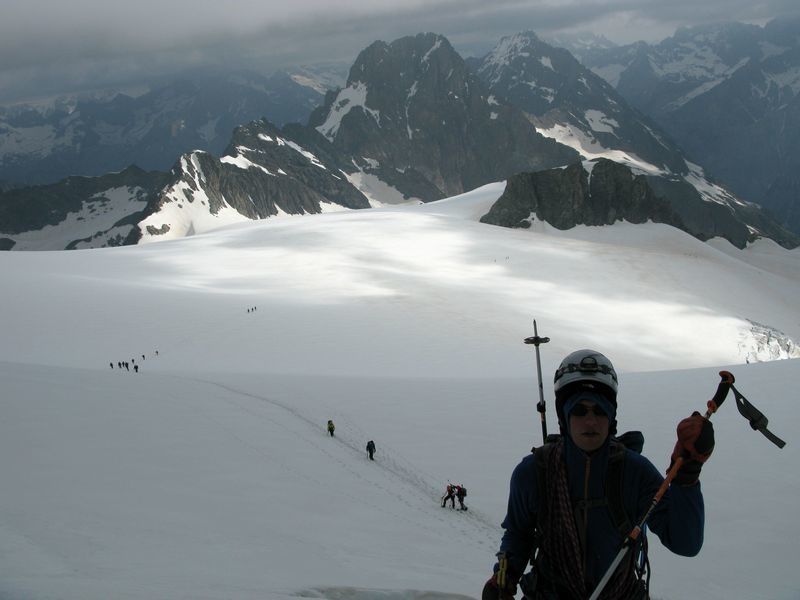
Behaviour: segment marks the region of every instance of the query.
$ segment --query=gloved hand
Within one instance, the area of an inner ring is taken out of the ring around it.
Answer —
[[[506,578],[505,586],[501,589],[497,579],[497,573],[495,573],[485,584],[482,591],[481,600],[513,600],[516,593],[517,585],[517,579]]]
[[[691,416],[684,419],[678,424],[677,431],[678,438],[672,454],[670,468],[679,456],[683,458],[683,463],[673,481],[680,485],[694,485],[698,480],[702,466],[712,454],[714,447],[714,432],[712,422],[703,416],[696,410]]]

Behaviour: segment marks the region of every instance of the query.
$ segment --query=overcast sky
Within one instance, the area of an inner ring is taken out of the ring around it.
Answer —
[[[233,64],[269,71],[285,66],[339,60],[351,63],[362,48],[378,39],[387,41],[425,31],[443,33],[463,55],[485,53],[501,36],[532,28],[543,38],[560,32],[593,31],[619,43],[662,40],[681,26],[733,20],[762,24],[773,18],[798,14],[797,0],[593,0],[272,0],[41,0],[0,0],[0,102],[6,103],[39,94],[51,94],[95,86],[120,85],[132,80],[169,72],[184,65]]]

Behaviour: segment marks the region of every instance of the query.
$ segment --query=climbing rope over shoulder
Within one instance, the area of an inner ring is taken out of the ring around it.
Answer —
[[[531,450],[538,456],[536,464],[537,489],[547,490],[546,501],[542,502],[537,513],[537,527],[539,531],[530,560],[536,573],[535,578],[538,582],[534,584],[529,573],[520,583],[526,598],[539,597],[531,591],[544,581],[569,591],[575,597],[585,598],[590,590],[585,589],[580,548],[585,544],[574,525],[573,513],[585,504],[592,507],[605,506],[609,512],[614,526],[624,538],[634,524],[625,511],[623,497],[623,483],[626,447],[638,453],[642,452],[643,440],[642,432],[632,431],[610,440],[608,471],[606,478],[606,493],[604,497],[572,503],[568,494],[564,464],[558,458],[563,452],[563,442],[560,436],[551,436],[554,440]],[[605,597],[616,598],[633,598],[637,589],[647,589],[649,582],[649,562],[647,558],[646,542],[643,537],[624,568],[618,570]],[[549,532],[554,521],[560,523],[566,535],[552,536]],[[577,565],[577,569],[572,572],[567,571],[564,565]],[[546,555],[548,562],[548,569],[542,561]]]

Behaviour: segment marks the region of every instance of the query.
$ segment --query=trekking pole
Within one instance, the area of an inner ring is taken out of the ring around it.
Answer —
[[[507,584],[508,559],[505,552],[500,552],[496,554],[498,561],[498,569],[496,573],[496,578],[498,590],[498,600],[503,600],[503,594]]]
[[[536,360],[538,380],[539,396],[540,399],[536,406],[539,413],[542,427],[543,443],[546,443],[547,433],[546,417],[545,416],[546,408],[543,391],[539,346],[550,341],[550,337],[539,337],[535,318],[533,322],[534,328],[534,337],[525,338],[524,344],[534,344],[536,352]]]
[[[656,506],[664,495],[684,462],[682,457],[678,456],[675,460],[666,477],[654,496],[650,506],[644,515],[628,534],[624,540],[621,548],[588,600],[597,600],[610,579],[629,550],[635,546],[646,523]],[[727,371],[719,371],[721,380],[713,398],[707,402],[707,410],[704,418],[709,419],[723,403],[735,380],[733,375]]]

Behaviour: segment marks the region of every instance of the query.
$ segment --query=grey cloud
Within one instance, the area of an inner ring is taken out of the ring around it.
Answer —
[[[789,0],[768,0],[756,4],[749,0],[674,0],[668,3],[652,0],[568,0],[564,1],[464,0],[393,1],[343,0],[334,4],[326,0],[282,1],[237,0],[232,3],[207,0],[141,0],[136,3],[113,0],[73,0],[67,3],[50,0],[12,0],[15,4],[4,10],[0,26],[0,91],[0,103],[15,95],[59,92],[71,80],[75,88],[118,84],[193,66],[212,65],[235,65],[267,72],[283,66],[334,60],[351,62],[360,50],[376,39],[388,40],[425,31],[444,33],[461,52],[476,54],[488,51],[502,36],[529,28],[542,35],[565,30],[593,30],[617,41],[628,42],[639,38],[655,41],[671,34],[678,26],[732,20],[761,21],[798,11]]]

